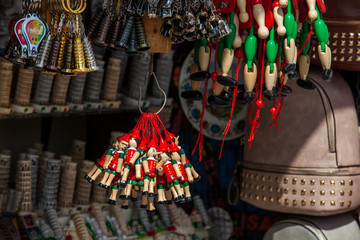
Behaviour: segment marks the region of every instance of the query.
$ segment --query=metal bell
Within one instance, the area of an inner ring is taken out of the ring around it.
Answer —
[[[34,66],[37,68],[44,68],[44,67],[47,62],[52,41],[52,34],[49,32],[42,43],[40,47],[36,62]]]
[[[62,69],[64,61],[64,54],[67,42],[67,32],[64,31],[61,36],[60,43],[59,53],[58,56],[57,67],[60,71]]]
[[[220,36],[218,37],[223,37],[231,33],[232,30],[231,30],[226,22],[222,19],[221,18],[218,22],[217,30],[218,30]]]
[[[111,28],[111,32],[109,32],[106,41],[106,46],[113,49],[117,49],[118,48],[115,44],[115,43],[119,36],[121,28],[121,20],[120,16],[118,16],[113,20],[110,30]]]
[[[195,17],[193,13],[189,11],[188,10],[185,14],[184,18],[182,22],[184,23],[184,28],[186,32],[194,32],[195,30],[195,24],[196,22]]]
[[[93,50],[90,42],[86,35],[85,37],[84,35],[83,40],[84,51],[86,62],[86,66],[88,67],[89,71],[95,71],[99,70],[99,67],[97,66]]]
[[[92,40],[92,38],[97,36],[97,32],[100,21],[102,20],[105,14],[105,11],[101,9],[100,11],[96,13],[92,20],[90,24],[86,29],[86,34],[88,37],[88,38]]]
[[[63,74],[67,74],[69,75],[73,74],[72,64],[73,48],[73,39],[74,38],[70,37],[67,42],[67,43],[64,55],[64,62],[63,67],[61,70],[61,71]]]
[[[122,48],[123,48],[127,49],[128,47],[127,43],[130,36],[133,25],[134,20],[134,16],[131,15],[128,19],[126,23],[125,27],[122,33],[119,37],[118,41],[115,42],[116,45]]]
[[[207,38],[216,38],[216,37],[218,34],[217,28],[218,24],[218,19],[216,15],[211,15],[208,20],[207,23],[207,27],[206,25],[207,31],[207,36],[208,34]]]
[[[161,18],[170,18],[172,16],[172,12],[171,7],[173,0],[165,0],[165,3],[162,5],[161,10]]]
[[[136,17],[135,21],[136,33],[136,43],[137,41],[136,47],[138,51],[146,51],[146,50],[150,49],[150,45],[146,42],[146,38],[144,26],[143,22],[141,17]]]
[[[130,37],[128,47],[127,52],[132,53],[136,52],[137,51],[136,44],[136,28],[133,24],[133,26]]]
[[[106,39],[111,22],[111,17],[107,14],[106,14],[103,19],[99,28],[99,33],[98,31],[96,39],[93,39],[93,43],[99,46],[104,47],[106,44]]]
[[[78,73],[85,73],[90,71],[86,68],[86,64],[84,54],[84,48],[81,39],[79,35],[76,35],[74,39],[74,51],[75,67],[73,70],[73,72]]]
[[[207,27],[208,17],[209,17],[207,12],[202,10],[197,14],[196,21],[196,25],[198,32],[198,38],[203,38],[207,33],[206,25]]]
[[[172,26],[171,19],[169,18],[167,18],[164,22],[161,28],[161,34],[166,37],[170,37],[172,33]]]
[[[48,71],[52,72],[56,72],[58,69],[57,70],[57,65],[58,55],[60,47],[60,34],[57,34],[52,42],[52,47],[51,45],[50,53],[48,59],[47,64],[45,68]]]

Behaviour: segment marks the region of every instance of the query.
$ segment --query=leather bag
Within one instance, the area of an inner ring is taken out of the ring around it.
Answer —
[[[360,170],[359,137],[358,124],[354,103],[350,89],[344,79],[338,74],[334,74],[332,81],[328,82],[323,81],[320,70],[312,69],[308,77],[315,87],[313,90],[305,89],[298,86],[295,81],[289,81],[288,85],[293,89],[293,93],[286,97],[278,120],[279,132],[273,127],[268,127],[272,121],[271,114],[266,113],[272,106],[272,102],[267,102],[259,119],[260,126],[251,145],[252,149],[248,150],[248,141],[245,145],[241,176],[241,199],[257,207],[273,211],[288,213],[312,215],[332,215],[352,210],[360,205]],[[247,126],[246,139],[248,139],[251,126]]]

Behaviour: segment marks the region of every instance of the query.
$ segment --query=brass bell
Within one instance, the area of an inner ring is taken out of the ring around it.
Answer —
[[[189,11],[188,10],[185,14],[183,21],[184,25],[184,28],[186,32],[194,32],[195,30],[195,21],[196,23],[195,17],[193,13]]]
[[[62,73],[65,74],[69,75],[73,74],[72,65],[73,46],[73,39],[72,37],[68,37],[70,38],[68,39],[64,55],[64,62],[63,67],[61,70]]]
[[[136,44],[136,28],[133,24],[133,26],[130,37],[127,51],[129,53],[133,53],[137,51]]]
[[[61,36],[60,42],[59,55],[58,53],[57,67],[60,71],[61,70],[63,66],[63,62],[64,54],[66,46],[67,38],[67,32],[64,31]]]
[[[203,38],[207,33],[207,29],[206,29],[208,18],[209,17],[207,12],[202,10],[197,14],[196,21],[196,25],[198,32],[198,38]]]
[[[149,49],[150,49],[150,45],[146,42],[146,38],[144,26],[143,22],[141,17],[136,17],[135,21],[136,33],[136,39],[137,37],[136,43],[137,41],[136,47],[138,51],[145,51]]]
[[[105,14],[105,11],[101,9],[101,10],[96,13],[92,20],[90,24],[86,29],[86,34],[91,41],[92,39],[92,38],[97,36],[97,30],[100,28],[98,27],[100,22],[103,18]]]
[[[227,35],[231,33],[231,30],[226,22],[222,19],[221,19],[218,21],[217,30],[219,33],[219,37],[222,37]]]
[[[218,20],[216,16],[217,15],[211,15],[208,20],[207,23],[207,27],[206,25],[207,30],[207,34],[208,36],[206,37],[211,38],[216,38],[216,37],[218,34],[217,28],[218,24]]]
[[[120,16],[118,16],[113,20],[110,30],[111,28],[111,32],[108,32],[108,35],[106,41],[106,46],[113,49],[118,49],[118,48],[115,44],[115,43],[119,36],[121,28],[121,20]]]
[[[76,35],[74,39],[74,52],[75,68],[72,70],[76,73],[85,73],[90,71],[86,68],[86,64],[84,54],[84,48],[81,39],[79,35]]]
[[[51,50],[50,48],[50,53],[48,59],[47,64],[45,68],[48,71],[53,72],[57,72],[57,65],[58,55],[60,47],[60,34],[56,34],[56,35],[52,43]]]
[[[52,41],[52,34],[50,33],[48,33],[41,45],[39,51],[37,58],[37,59],[34,66],[41,69],[44,68],[44,67],[47,62]]]
[[[84,52],[86,61],[86,66],[88,67],[89,71],[95,71],[99,70],[99,67],[97,66],[95,58],[93,49],[92,48],[91,44],[87,36],[84,36],[83,39]]]
[[[133,25],[134,20],[134,16],[131,15],[128,19],[126,23],[125,27],[122,33],[119,37],[118,41],[115,42],[116,45],[122,48],[123,48],[127,49],[128,47],[127,43],[130,36]]]
[[[104,47],[109,28],[110,28],[111,20],[110,16],[107,13],[102,20],[100,27],[99,26],[99,31],[97,35],[96,39],[93,39],[93,43],[99,46]]]

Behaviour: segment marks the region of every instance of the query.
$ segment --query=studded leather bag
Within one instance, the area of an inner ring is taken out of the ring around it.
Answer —
[[[327,12],[324,15],[324,20],[328,26],[329,34],[329,47],[331,48],[332,56],[332,68],[336,69],[345,70],[360,71],[360,1],[346,0],[341,1],[326,1]],[[311,49],[311,62],[320,65],[315,45]]]
[[[323,81],[319,69],[311,69],[308,79],[313,85],[313,90],[301,88],[295,81],[287,82],[294,92],[286,98],[277,122],[280,129],[279,133],[275,126],[269,127],[272,121],[271,114],[264,113],[272,107],[272,102],[267,102],[260,118],[260,126],[248,151],[248,143],[245,144],[244,159],[242,163],[241,182],[241,199],[260,208],[280,212],[311,215],[331,215],[352,210],[360,205],[360,163],[358,123],[353,99],[347,83],[339,74],[334,74],[332,81],[328,82]],[[246,136],[249,136],[250,128],[248,126]]]

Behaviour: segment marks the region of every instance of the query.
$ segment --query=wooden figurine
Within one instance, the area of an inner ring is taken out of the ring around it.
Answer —
[[[273,13],[274,19],[277,25],[277,29],[276,30],[278,35],[280,36],[284,36],[286,33],[286,29],[284,26],[283,22],[284,18],[284,14],[282,8],[281,10],[279,2],[280,1],[276,0],[272,2]]]
[[[259,27],[258,32],[258,36],[262,39],[266,39],[269,35],[269,31],[267,27],[265,25],[265,11],[263,5],[263,1],[261,0],[251,0],[252,9],[253,11],[253,15]]]
[[[115,145],[116,151],[112,157],[108,166],[105,173],[103,178],[99,184],[99,186],[104,188],[109,189],[112,182],[115,177],[116,174],[120,172],[119,167],[121,170],[121,165],[123,161],[124,157],[124,152],[129,144],[125,141],[123,141],[124,136],[117,138]],[[120,165],[120,166],[117,165],[121,164]]]
[[[165,195],[166,179],[163,170],[162,166],[157,169],[157,175],[156,180],[158,196],[158,204],[163,204],[167,203],[167,199],[168,200]]]
[[[295,42],[295,40],[297,36],[297,21],[296,23],[293,13],[292,15],[291,1],[288,2],[287,12],[284,18],[284,25],[286,29],[286,36],[287,36],[284,40],[284,46],[285,58],[287,62],[287,64],[282,68],[282,72],[285,74],[295,73],[294,72],[296,68],[297,54],[297,48]]]
[[[114,142],[110,148],[104,152],[103,156],[96,162],[94,166],[91,170],[85,177],[85,179],[91,183],[93,183],[100,174],[106,169],[109,162],[112,156],[115,152],[114,147],[115,149],[115,142],[117,141],[114,141]]]
[[[240,12],[238,17],[240,21],[240,22],[245,23],[249,20],[249,15],[246,11],[246,0],[238,0],[236,1]]]
[[[124,164],[124,173],[120,181],[120,185],[123,187],[127,186],[126,185],[128,176],[131,169],[130,164],[130,160],[137,151],[137,146],[138,148],[140,138],[139,133],[140,132],[136,129],[133,133],[131,133],[130,139],[128,143],[128,148],[125,153]]]
[[[246,102],[250,103],[251,102],[256,98],[256,95],[254,89],[257,77],[257,68],[254,62],[257,46],[257,40],[253,32],[255,27],[251,25],[248,37],[246,38],[245,45],[245,54],[247,61],[245,64],[243,72],[244,80],[245,93],[244,95]]]
[[[119,174],[121,173],[117,173],[114,178],[112,182],[112,189],[111,194],[108,200],[108,204],[110,204],[115,205],[116,203],[116,199],[119,188],[121,175]],[[122,171],[123,173],[123,168]]]
[[[276,63],[275,63],[277,55],[278,49],[277,43],[275,42],[274,31],[274,27],[272,27],[270,32],[270,36],[268,42],[267,40],[266,49],[266,54],[268,62],[265,69],[265,82],[266,90],[264,91],[264,95],[267,99],[272,100],[274,100],[276,96],[277,90],[276,86],[277,76],[277,70]]]
[[[157,162],[154,155],[158,155],[157,150],[158,147],[155,138],[152,138],[148,146],[148,150],[146,154],[146,158],[145,155],[142,160],[143,167],[145,176],[144,179],[144,184],[143,195],[151,197],[154,197],[155,180],[156,174],[156,166]]]

